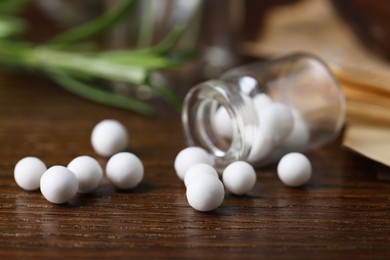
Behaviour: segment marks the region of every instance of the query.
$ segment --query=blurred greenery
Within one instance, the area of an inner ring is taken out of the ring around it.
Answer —
[[[0,3],[0,10],[2,14],[14,14],[19,12],[28,4],[33,0],[2,0]]]
[[[176,110],[180,111],[181,101],[169,88],[159,83],[155,83],[150,80],[150,74],[155,70],[175,69],[187,60],[194,56],[194,50],[176,51],[173,48],[182,35],[187,25],[177,23],[161,42],[153,46],[146,46],[123,50],[110,50],[93,48],[87,51],[79,46],[96,46],[90,43],[93,37],[113,28],[130,14],[137,1],[133,0],[127,0],[121,1],[114,7],[95,19],[61,33],[45,43],[38,45],[24,41],[22,36],[26,31],[27,27],[25,22],[20,15],[15,15],[23,10],[32,0],[2,0],[0,4],[0,64],[10,69],[21,68],[30,71],[39,71],[67,90],[89,100],[134,111],[146,115],[153,115],[155,111],[154,107],[145,101],[132,97],[116,94],[109,83],[116,82],[122,82],[127,83],[128,87],[135,87],[139,85],[146,86],[169,104]],[[153,34],[153,30],[148,32],[140,32],[141,36],[147,34]],[[105,87],[101,87],[101,83],[106,83]]]

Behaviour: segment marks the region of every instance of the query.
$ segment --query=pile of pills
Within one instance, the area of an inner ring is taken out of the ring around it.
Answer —
[[[26,157],[22,159],[15,165],[14,176],[17,185],[23,189],[30,191],[40,189],[42,194],[48,201],[56,204],[60,204],[68,202],[78,193],[90,193],[97,189],[103,177],[103,169],[97,160],[89,156],[84,155],[75,158],[66,166],[56,165],[47,169],[46,164],[36,157]],[[103,120],[96,125],[93,130],[91,136],[91,140],[92,146],[96,153],[105,157],[110,157],[107,163],[105,171],[108,179],[119,189],[133,189],[142,181],[144,174],[144,168],[140,159],[132,153],[127,152],[123,152],[128,146],[128,137],[126,129],[121,123],[115,120]]]
[[[175,160],[174,167],[179,178],[184,181],[188,203],[195,209],[201,211],[211,211],[222,205],[225,188],[230,194],[245,195],[255,186],[257,179],[256,173],[252,165],[274,160],[284,155],[279,162],[277,169],[278,177],[286,186],[297,187],[303,185],[310,179],[312,172],[311,164],[305,155],[295,152],[304,149],[310,142],[310,131],[302,115],[296,110],[288,105],[275,101],[265,93],[259,93],[250,98],[255,111],[253,124],[249,124],[238,131],[243,137],[244,146],[251,148],[245,161],[236,161],[227,166],[222,172],[221,181],[213,166],[214,162],[209,153],[198,147],[189,147],[179,152]],[[233,129],[236,129],[233,124],[239,124],[235,121],[234,111],[229,111],[230,107],[219,106],[212,115],[211,126],[214,139],[226,143],[235,139]]]
[[[188,202],[191,207],[199,211],[211,211],[217,209],[223,202],[225,195],[225,189],[232,194],[239,195],[246,195],[252,190],[256,183],[257,179],[256,173],[252,165],[244,161],[237,161],[232,163],[225,168],[222,173],[222,182],[217,172],[213,165],[213,161],[210,155],[203,149],[198,147],[187,147],[177,154],[174,164],[177,176],[183,181],[186,188],[186,197]],[[281,181],[286,185],[292,187],[297,187],[303,185],[310,179],[312,171],[311,164],[307,157],[300,153],[288,153],[280,161],[277,168],[278,175]]]
[[[310,131],[302,115],[296,110],[282,103],[274,101],[266,93],[260,93],[252,97],[252,103],[257,115],[259,124],[259,127],[247,126],[244,133],[246,145],[251,146],[250,154],[246,160],[251,163],[257,163],[270,158],[276,154],[282,154],[286,152],[297,151],[301,150],[309,144],[310,138]],[[219,106],[215,112],[212,126],[216,135],[224,139],[231,140],[233,133],[232,120],[224,106]]]
[[[190,206],[199,211],[212,211],[219,207],[223,202],[225,195],[225,188],[231,193],[237,195],[245,195],[253,188],[256,182],[256,174],[254,169],[249,163],[242,161],[237,161],[226,167],[222,174],[222,182],[220,179],[216,169],[213,166],[213,158],[204,149],[197,147],[187,147],[178,153],[175,159],[174,166],[178,177],[183,180],[186,188],[186,194],[187,200]]]

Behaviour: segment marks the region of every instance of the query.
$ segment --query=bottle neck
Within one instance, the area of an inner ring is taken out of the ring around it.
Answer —
[[[188,145],[202,147],[214,156],[216,169],[222,169],[233,161],[246,159],[250,150],[250,144],[246,140],[248,135],[252,135],[251,130],[255,131],[258,121],[254,107],[248,96],[241,93],[238,89],[224,81],[218,80],[211,80],[200,84],[191,89],[184,102],[182,117],[184,132]],[[218,114],[225,114],[223,117]]]

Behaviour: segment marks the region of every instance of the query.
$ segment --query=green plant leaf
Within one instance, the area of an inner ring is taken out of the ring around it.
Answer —
[[[19,12],[23,10],[25,6],[31,2],[31,0],[2,0],[0,3],[0,13],[3,14],[14,14]]]
[[[135,0],[127,0],[118,5],[110,11],[94,20],[65,32],[52,39],[48,44],[57,47],[57,48],[64,47],[75,42],[94,36],[110,28],[123,18],[127,14],[128,14],[136,2]]]
[[[148,70],[164,69],[168,69],[173,68],[179,64],[173,59],[171,59],[151,53],[136,53],[124,51],[119,51],[115,52],[111,50],[110,52],[104,53],[104,52],[98,55],[99,59],[113,62],[126,65],[133,66]]]
[[[71,52],[64,52],[43,47],[34,49],[25,55],[25,63],[39,69],[55,69],[65,71],[73,75],[85,75],[108,80],[128,82],[129,83],[140,84],[144,83],[147,75],[147,71],[140,67],[117,63],[109,60],[100,59],[93,54],[87,55]]]
[[[137,41],[137,48],[142,48],[149,47],[152,43],[154,32],[155,34],[156,13],[154,13],[155,6],[154,5],[156,2],[153,0],[142,0],[144,5],[143,8],[144,12],[142,14],[140,18],[140,25],[139,33]]]
[[[187,26],[181,25],[176,25],[160,42],[155,45],[150,47],[121,50],[106,51],[101,55],[106,56],[117,56],[124,55],[122,56],[139,55],[166,55],[170,50],[171,52],[174,45],[175,45],[182,35],[186,27]]]
[[[173,47],[178,41],[187,27],[187,26],[180,24],[177,25],[173,27],[173,28],[161,42],[151,48],[150,51],[154,53],[164,54],[171,50]]]
[[[15,17],[7,16],[2,16],[4,15],[0,16],[0,38],[5,38],[23,33],[25,31],[26,27],[26,23],[21,19],[19,19]]]

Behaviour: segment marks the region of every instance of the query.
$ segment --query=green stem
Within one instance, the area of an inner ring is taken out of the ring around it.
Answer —
[[[118,51],[118,53],[112,52],[99,54],[98,58],[120,64],[132,66],[136,66],[147,70],[168,69],[172,69],[179,65],[180,61],[162,56],[155,55],[151,53],[137,53],[129,54],[126,52]]]
[[[87,76],[91,76],[108,80],[122,81],[136,84],[140,84],[144,83],[148,72],[142,68],[125,64],[120,64],[110,61],[76,53],[59,51],[44,47],[38,47],[34,48],[33,46],[21,43],[10,42],[2,40],[0,43],[0,61],[13,65],[18,65],[26,68],[42,70],[46,69],[61,70],[74,75]]]
[[[178,41],[187,27],[186,25],[178,24],[179,25],[175,25],[165,38],[160,42],[156,45],[151,48],[150,49],[151,52],[158,54],[164,54],[166,53],[173,48],[173,47]]]
[[[101,53],[100,55],[105,58],[123,56],[121,57],[131,56],[150,55],[155,56],[164,55],[168,53],[181,37],[186,27],[182,25],[175,25],[172,29],[165,37],[165,38],[156,45],[143,48],[130,49],[122,50],[116,50],[112,51],[108,50]]]
[[[116,23],[122,19],[132,8],[136,2],[135,0],[125,0],[123,4],[119,4],[113,9],[109,12],[88,23],[84,24],[80,26],[65,32],[59,35],[50,41],[49,44],[58,48],[64,47],[75,42],[94,36],[112,27]]]
[[[43,69],[50,68],[63,70],[75,74],[81,74],[109,80],[123,81],[131,83],[140,84],[144,82],[147,74],[146,70],[138,67],[133,67],[126,64],[124,65],[93,57],[82,55],[75,53],[61,52],[45,48],[37,48],[26,54],[25,62],[31,66]]]
[[[155,20],[155,15],[156,15],[155,11],[154,0],[143,0],[143,7],[140,24],[139,35],[137,45],[138,48],[142,48],[149,47],[151,46],[154,34]]]
[[[32,68],[25,62],[25,56],[30,52],[33,47],[29,44],[25,43],[17,43],[11,42],[1,39],[0,42],[0,62],[5,65],[17,66],[30,69]]]

